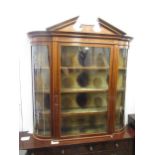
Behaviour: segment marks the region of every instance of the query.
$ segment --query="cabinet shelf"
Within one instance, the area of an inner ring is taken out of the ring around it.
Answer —
[[[67,132],[63,131],[64,134],[67,135],[71,135],[82,134],[80,135],[95,133],[106,133],[106,129],[104,125],[103,124],[95,126],[95,128],[90,126],[86,126],[84,130],[80,130],[80,127],[78,126],[70,129],[69,128]]]
[[[62,89],[61,93],[80,93],[89,92],[87,93],[91,92],[89,93],[94,92],[106,92],[109,90],[107,89],[98,89],[86,88],[83,88],[79,89]]]
[[[49,70],[51,68],[47,66],[42,66],[44,67],[33,67],[34,70]]]
[[[61,67],[62,70],[70,69],[73,70],[107,70],[110,68],[108,67],[99,67],[93,66],[91,67]]]
[[[103,115],[107,114],[107,110],[106,112],[105,110],[100,108],[101,109],[94,110],[96,109],[91,109],[91,111],[88,107],[87,109],[84,109],[80,110],[82,109],[78,110],[71,110],[66,112],[62,112],[62,116],[65,117],[76,115],[78,116],[89,115],[94,115],[103,114]]]
[[[45,94],[43,93],[49,94],[50,92],[50,90],[36,90],[33,92],[38,93],[42,93]]]
[[[121,92],[125,91],[125,88],[119,88],[118,87],[117,92]]]
[[[118,69],[122,71],[126,71],[126,67],[119,67]]]
[[[37,112],[36,115],[44,115],[45,116],[50,115],[50,110],[45,110],[43,111]]]

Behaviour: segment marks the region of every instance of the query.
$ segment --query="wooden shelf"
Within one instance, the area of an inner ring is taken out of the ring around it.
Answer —
[[[120,113],[121,111],[120,110],[120,106],[117,106],[117,102],[116,105],[116,109],[115,107],[116,113]],[[122,109],[123,111],[124,109],[124,105]]]
[[[51,114],[50,110],[43,110],[45,111],[36,112],[36,115],[50,115]]]
[[[103,115],[107,114],[107,111],[106,111],[102,109],[101,108],[96,110],[94,109],[91,110],[87,108],[88,109],[77,110],[73,110],[66,112],[62,112],[62,116],[65,117],[77,115],[81,116],[86,115],[90,115],[103,114]]]
[[[87,128],[83,131],[81,131],[77,128],[81,128],[78,126],[74,129],[71,129],[67,132],[63,132],[63,136],[72,135],[80,134],[81,135],[89,134],[96,133],[106,133],[106,130],[104,126],[103,125],[103,124],[99,125],[98,125],[93,128],[95,129],[93,129],[89,127],[88,126],[88,130]]]
[[[105,66],[101,67],[91,66],[93,67],[61,67],[62,70],[68,69],[77,70],[108,70],[110,68],[108,67],[103,67]]]
[[[48,94],[50,93],[50,90],[43,90],[45,91],[41,90],[34,90],[34,93],[40,93],[45,94],[43,93]]]
[[[117,88],[117,92],[120,92],[125,91],[125,88]]]
[[[121,71],[126,71],[126,67],[119,67],[118,69]]]
[[[32,69],[37,69],[35,70],[44,69],[50,69],[50,67],[48,66],[41,66],[39,67],[32,67]]]
[[[77,88],[79,89],[62,89],[62,91],[60,92],[65,93],[80,93],[89,92],[87,93],[91,92],[89,93],[94,92],[106,92],[109,90],[107,89],[99,89],[85,88],[79,88],[81,89]]]

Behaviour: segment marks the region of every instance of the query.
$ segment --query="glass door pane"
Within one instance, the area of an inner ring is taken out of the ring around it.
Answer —
[[[126,75],[127,59],[127,49],[125,48],[120,48],[119,53],[119,62],[118,71],[117,86],[117,90],[116,103],[116,107],[115,107],[116,109],[115,130],[118,130],[123,128],[124,126],[124,113],[125,97],[125,91],[126,79]]]
[[[61,73],[61,135],[63,136],[72,135],[76,135],[94,133],[103,133],[107,132],[107,115],[108,97],[109,75],[110,52],[110,48],[97,47],[75,46],[61,46],[61,69],[60,67]]]
[[[33,45],[32,48],[32,72],[33,90],[33,101],[34,109],[33,107],[34,112],[33,117],[34,115],[34,133],[35,135],[44,136],[50,136],[51,128],[50,101],[50,74],[49,59],[49,55],[48,46],[44,45]]]

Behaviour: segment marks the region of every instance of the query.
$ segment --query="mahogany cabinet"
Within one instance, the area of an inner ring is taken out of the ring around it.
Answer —
[[[35,138],[56,140],[58,142],[65,141],[69,143],[77,140],[81,141],[97,141],[98,137],[105,139],[113,135],[122,133],[124,129],[124,118],[125,96],[126,71],[127,67],[127,55],[130,41],[132,38],[127,36],[124,32],[113,26],[100,18],[97,19],[98,25],[98,30],[95,29],[96,25],[80,25],[79,29],[76,29],[76,23],[79,17],[75,17],[66,21],[48,28],[44,31],[39,31],[29,32],[28,35],[31,41],[32,69],[32,78],[33,108],[34,136]],[[94,147],[100,147],[95,145]]]

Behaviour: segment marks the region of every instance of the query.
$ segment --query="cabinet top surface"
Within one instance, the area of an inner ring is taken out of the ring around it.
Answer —
[[[126,36],[126,33],[112,25],[105,21],[100,18],[97,19],[97,22],[98,26],[94,25],[88,25],[78,24],[78,21],[77,21],[79,17],[75,17],[71,19],[70,19],[55,25],[50,27],[45,30],[47,31],[37,31],[29,32],[28,35],[30,38],[37,37],[47,37],[60,36],[65,37],[63,36],[72,37],[84,37],[97,38],[95,37],[102,38],[119,39],[129,41],[133,38],[132,37]]]

